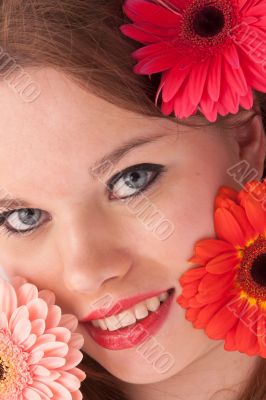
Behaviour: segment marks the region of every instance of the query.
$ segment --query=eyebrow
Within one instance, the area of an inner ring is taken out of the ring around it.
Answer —
[[[120,146],[104,156],[91,165],[89,169],[90,171],[90,175],[95,179],[95,171],[97,171],[97,178],[103,176],[110,168],[110,164],[115,165],[126,155],[131,151],[136,148],[147,144],[156,142],[161,139],[169,135],[169,133],[163,133],[151,137],[147,137],[143,136],[129,140]],[[22,198],[10,198],[6,195],[4,198],[0,198],[0,213],[2,208],[25,208],[33,208],[31,204],[27,201]]]
[[[89,167],[90,177],[91,175],[94,179],[100,177],[106,174],[107,171],[109,171],[110,167],[115,165],[132,150],[143,145],[156,142],[161,139],[169,135],[170,134],[165,133],[159,134],[151,137],[147,137],[143,136],[129,140],[120,146],[104,156],[98,160]]]

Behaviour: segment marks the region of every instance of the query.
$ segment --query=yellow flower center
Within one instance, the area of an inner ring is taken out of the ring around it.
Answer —
[[[27,362],[29,355],[27,352],[23,351],[23,349],[12,341],[11,335],[9,330],[5,329],[0,329],[0,400],[15,400],[20,395],[27,384],[33,382],[30,372],[28,363]]]

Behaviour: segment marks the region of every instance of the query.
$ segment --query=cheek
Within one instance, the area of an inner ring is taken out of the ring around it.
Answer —
[[[172,185],[170,191],[164,190],[162,196],[158,202],[158,206],[163,212],[164,216],[171,224],[173,228],[171,233],[166,239],[161,241],[154,238],[145,241],[145,247],[150,243],[150,251],[156,255],[157,260],[165,266],[172,275],[173,278],[177,278],[191,266],[187,261],[193,254],[194,246],[197,241],[203,239],[212,238],[216,236],[214,222],[214,204],[215,196],[220,186],[224,184],[225,176],[220,176],[207,171],[205,178],[200,180],[197,173],[191,174],[191,179],[186,177],[180,178],[178,184]]]
[[[214,199],[214,192],[217,191],[207,184],[203,184],[195,190],[193,186],[189,185],[184,185],[176,190],[176,194],[172,189],[170,197],[159,205],[163,209],[165,217],[172,227],[170,233],[164,241],[157,240],[156,248],[161,250],[164,259],[171,257],[180,260],[190,257],[194,242],[207,237],[212,237],[215,235],[213,211]]]
[[[8,276],[20,275],[31,281],[37,285],[43,285],[43,282],[47,282],[47,287],[49,288],[54,280],[54,276],[58,276],[59,272],[56,267],[60,265],[59,261],[57,258],[55,249],[49,245],[36,241],[31,241],[30,238],[25,239],[9,240],[9,244],[2,241],[1,246],[3,250],[0,255],[0,264],[6,272]]]

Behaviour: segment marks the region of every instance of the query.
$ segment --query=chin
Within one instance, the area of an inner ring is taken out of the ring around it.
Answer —
[[[109,369],[106,368],[113,376],[122,381],[126,383],[135,384],[147,384],[156,383],[165,380],[173,376],[178,372],[172,371],[170,372],[172,373],[164,374],[160,374],[153,371],[149,367],[146,369],[140,370],[140,368],[136,369],[135,371],[129,372],[114,370],[113,368]]]
[[[125,356],[124,360],[120,359],[115,361],[111,356],[110,359],[101,360],[97,360],[107,371],[115,377],[124,382],[134,384],[146,384],[159,382],[169,378],[173,376],[181,370],[182,366],[178,366],[175,362],[171,364],[171,367],[167,369],[156,368],[156,364],[154,364],[150,361],[142,358],[141,355],[137,355],[137,351],[135,348],[135,354],[131,354],[127,356]]]

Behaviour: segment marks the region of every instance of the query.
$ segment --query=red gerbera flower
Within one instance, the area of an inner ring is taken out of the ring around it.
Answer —
[[[244,185],[243,189],[239,193],[228,187],[221,187],[215,200],[214,222],[217,238],[200,240],[195,245],[195,253],[188,261],[199,266],[189,270],[181,276],[180,281],[182,292],[177,301],[186,311],[186,319],[192,322],[195,328],[204,329],[209,338],[220,340],[224,340],[224,349],[231,351],[237,350],[250,355],[259,355],[266,358],[266,206],[266,179],[262,182],[255,180]]]
[[[240,105],[247,110],[253,106],[253,88],[263,92],[266,92],[266,4],[264,0],[125,0],[123,8],[125,14],[132,20],[134,24],[124,24],[120,28],[123,34],[146,45],[132,53],[133,58],[138,62],[134,67],[134,72],[138,74],[152,74],[162,72],[161,81],[156,97],[156,106],[162,90],[162,105],[161,110],[164,115],[169,115],[173,110],[178,118],[186,118],[200,110],[208,120],[214,122],[217,118],[217,114],[225,115],[229,113],[236,114]]]

